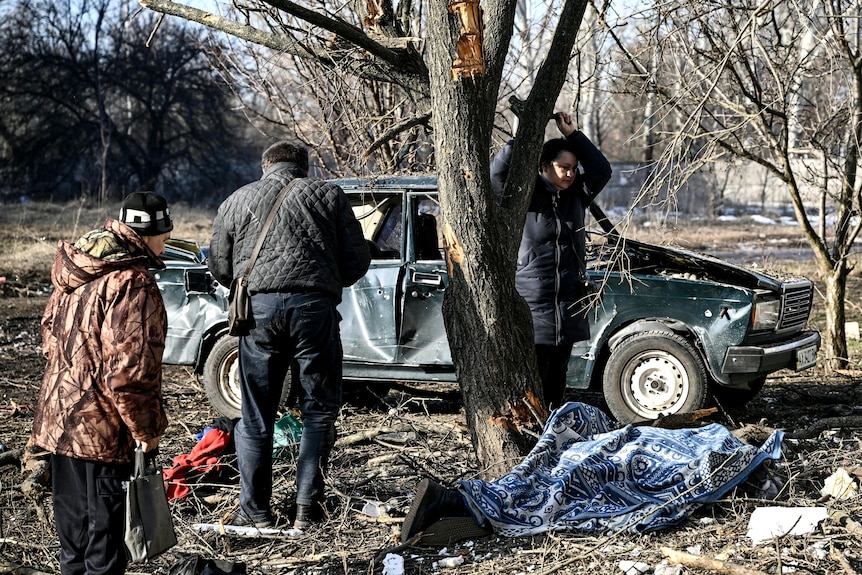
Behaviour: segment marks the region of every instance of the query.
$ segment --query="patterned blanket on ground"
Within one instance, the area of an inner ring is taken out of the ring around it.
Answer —
[[[672,430],[650,427],[627,426],[619,428],[600,409],[572,401],[552,413],[537,444],[521,464],[496,481],[466,480],[460,482],[460,489],[477,520],[484,525],[490,524],[499,535],[522,536],[551,531],[571,531],[587,533],[626,531],[645,532],[678,524],[703,505],[715,502],[740,483],[766,459],[780,459],[783,432],[775,431],[760,448],[739,441],[724,426],[713,424],[700,428]]]

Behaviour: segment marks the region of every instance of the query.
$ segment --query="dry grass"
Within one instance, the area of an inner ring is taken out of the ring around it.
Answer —
[[[120,203],[98,206],[77,202],[59,205],[43,203],[9,204],[0,206],[0,276],[5,277],[6,289],[13,289],[38,292],[45,287],[45,280],[50,270],[57,244],[61,240],[73,242],[84,233],[99,226],[109,217],[116,218],[120,208]],[[205,245],[209,241],[214,213],[180,204],[170,206],[175,222],[173,237],[195,240]]]

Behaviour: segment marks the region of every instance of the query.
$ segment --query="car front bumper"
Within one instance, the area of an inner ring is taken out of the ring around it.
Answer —
[[[817,351],[820,347],[821,339],[819,332],[810,331],[801,333],[792,340],[771,344],[755,346],[730,346],[727,351],[722,368],[723,374],[766,374],[786,368],[799,371],[815,365]]]

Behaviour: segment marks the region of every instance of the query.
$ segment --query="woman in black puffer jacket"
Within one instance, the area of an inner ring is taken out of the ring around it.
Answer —
[[[578,302],[587,295],[586,284],[585,210],[611,178],[611,166],[604,156],[585,135],[575,129],[570,114],[558,113],[555,117],[558,128],[565,137],[548,141],[543,145],[537,177],[526,216],[516,267],[516,287],[531,309],[534,325],[536,353],[546,405],[552,408],[560,406],[565,391],[567,366],[574,342],[590,338],[586,309]],[[508,173],[514,142],[510,140],[491,162],[491,174],[495,192],[499,198]]]

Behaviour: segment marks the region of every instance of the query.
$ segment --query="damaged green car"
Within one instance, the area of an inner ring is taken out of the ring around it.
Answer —
[[[701,409],[714,398],[726,406],[742,406],[755,396],[770,373],[783,369],[802,370],[815,365],[821,338],[817,332],[805,330],[813,298],[813,282],[801,277],[778,277],[736,266],[712,257],[626,239],[619,234],[597,206],[591,208],[600,229],[588,233],[588,273],[601,289],[591,308],[591,340],[576,343],[569,364],[568,387],[601,390],[611,414],[622,423]],[[436,182],[434,177],[403,176],[373,179],[336,180],[349,197],[373,255],[368,274],[344,292],[340,310],[345,390],[366,386],[379,393],[395,382],[456,382],[440,306],[449,281],[445,263]],[[190,244],[173,243],[164,257],[167,269],[156,272],[169,315],[164,363],[191,366],[201,375],[211,404],[223,415],[239,418],[241,401],[238,382],[237,339],[227,334],[227,289],[213,281],[204,263],[205,252]]]

